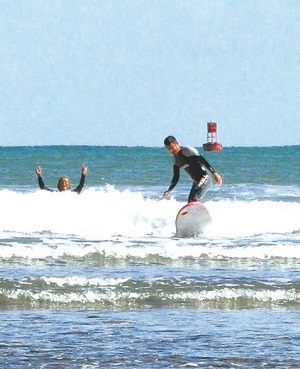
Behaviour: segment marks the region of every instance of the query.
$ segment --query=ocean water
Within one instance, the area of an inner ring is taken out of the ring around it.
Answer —
[[[169,200],[162,199],[162,193],[168,188],[172,175],[172,156],[163,148],[129,147],[51,146],[47,147],[0,147],[0,360],[0,368],[275,368],[300,368],[300,150],[300,146],[278,147],[226,148],[217,153],[202,153],[223,177],[223,186],[213,184],[203,200],[213,220],[197,238],[177,238],[175,231],[175,218],[178,211],[186,202],[191,184],[185,172],[181,171],[180,181]],[[59,176],[68,175],[74,188],[78,184],[82,163],[88,167],[85,187],[81,194],[40,191],[34,169],[41,165],[46,186],[55,189]]]

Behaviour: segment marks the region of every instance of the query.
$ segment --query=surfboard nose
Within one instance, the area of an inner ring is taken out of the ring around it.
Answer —
[[[176,229],[176,236],[184,238],[185,237],[194,237],[202,234],[205,227],[208,224],[212,221],[211,217],[206,207],[202,203],[198,202],[190,202],[181,208],[178,213],[176,217],[175,223]]]

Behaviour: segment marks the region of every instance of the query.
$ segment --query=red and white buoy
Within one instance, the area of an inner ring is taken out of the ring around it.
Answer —
[[[222,149],[222,144],[218,142],[217,141],[217,123],[212,121],[211,121],[207,123],[207,142],[203,144],[203,147],[204,151],[221,151]]]

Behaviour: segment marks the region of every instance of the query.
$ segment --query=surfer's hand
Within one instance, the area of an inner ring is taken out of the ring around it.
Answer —
[[[37,167],[36,172],[37,176],[41,176],[42,175],[42,171],[41,167]]]
[[[170,192],[169,191],[165,191],[163,194],[163,198],[168,199],[169,198]]]
[[[213,175],[214,178],[217,183],[221,185],[223,181],[221,176],[216,172],[214,172]]]
[[[86,175],[87,171],[87,167],[84,165],[83,164],[82,169],[81,171],[82,175]]]

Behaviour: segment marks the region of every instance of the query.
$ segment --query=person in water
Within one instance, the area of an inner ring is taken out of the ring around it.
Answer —
[[[84,186],[86,173],[87,173],[87,167],[82,165],[80,182],[79,184],[75,189],[71,190],[71,183],[68,177],[63,177],[59,178],[57,186],[59,192],[64,192],[62,191],[70,190],[79,194],[82,190]],[[39,166],[36,170],[36,173],[38,178],[38,182],[40,189],[45,190],[47,190],[53,192],[54,190],[47,187],[46,187],[42,178],[42,170]]]
[[[174,155],[173,176],[171,183],[167,191],[163,193],[163,197],[168,197],[170,193],[177,184],[180,177],[180,168],[183,168],[189,175],[192,178],[193,182],[188,198],[188,202],[197,201],[204,196],[210,185],[210,180],[208,171],[212,172],[213,177],[218,184],[222,184],[222,178],[199,152],[195,148],[180,146],[176,138],[172,136],[167,136],[164,141],[164,144],[168,151]]]

